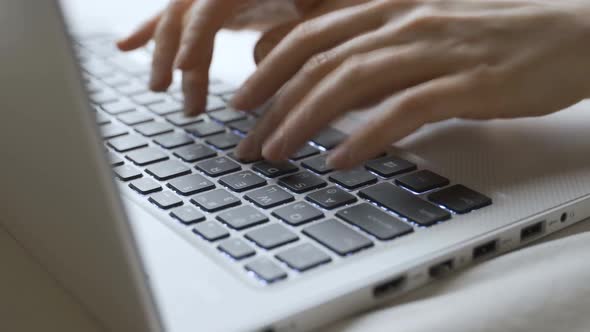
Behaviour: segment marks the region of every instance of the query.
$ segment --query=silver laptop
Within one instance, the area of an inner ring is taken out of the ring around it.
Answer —
[[[327,129],[284,164],[242,163],[231,152],[256,121],[256,115],[226,108],[225,101],[235,88],[219,78],[212,79],[207,114],[192,119],[181,115],[182,96],[174,85],[168,93],[150,93],[145,85],[149,69],[114,51],[109,35],[69,38],[56,1],[7,0],[0,4],[0,125],[2,164],[0,225],[13,235],[105,329],[117,331],[305,331],[381,304],[454,271],[514,249],[590,216],[590,149],[587,104],[581,103],[561,113],[544,118],[483,122],[450,121],[428,127],[373,160],[350,172],[333,171],[324,165],[324,156],[360,121],[353,114]]]

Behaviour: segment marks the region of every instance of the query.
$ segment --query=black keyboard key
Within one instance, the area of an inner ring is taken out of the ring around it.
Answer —
[[[135,135],[128,135],[116,138],[115,138],[108,141],[108,145],[114,149],[118,152],[125,152],[144,147],[148,145],[147,141],[139,136]]]
[[[330,175],[329,180],[336,183],[347,189],[352,190],[371,184],[377,183],[377,177],[363,168],[357,168],[349,170],[343,171],[338,171]]]
[[[218,247],[219,250],[225,253],[234,259],[237,260],[243,259],[247,257],[253,256],[255,254],[255,250],[243,240],[238,238],[229,238],[231,239],[224,240]]]
[[[202,122],[198,123],[185,127],[185,131],[190,134],[200,138],[222,133],[226,130],[222,125],[211,121],[206,122]]]
[[[169,182],[167,186],[175,191],[180,194],[186,196],[195,194],[210,190],[215,188],[215,184],[203,176],[199,174],[191,174],[174,179]]]
[[[136,168],[132,166],[128,165],[124,165],[113,168],[113,170],[117,178],[124,181],[128,181],[136,179],[142,177],[142,173]]]
[[[335,219],[330,219],[304,228],[303,232],[307,235],[338,254],[344,256],[372,246],[374,245],[371,240],[343,224]]]
[[[222,109],[224,110],[215,111],[208,113],[211,118],[219,122],[226,124],[231,122],[245,119],[248,116],[242,112],[237,111],[230,109]]]
[[[450,213],[434,205],[427,202],[405,190],[393,185],[389,183],[381,183],[362,190],[359,193],[360,196],[378,204],[407,218],[423,226],[429,226],[441,221],[447,220],[451,218]]]
[[[145,195],[153,193],[162,190],[162,187],[155,181],[149,178],[141,178],[136,180],[135,180],[129,184],[129,187],[141,194]]]
[[[208,175],[214,177],[220,176],[231,173],[241,170],[241,166],[230,159],[226,157],[221,156],[219,157],[202,161],[196,164],[196,168]]]
[[[384,177],[389,178],[400,174],[405,173],[416,170],[416,165],[406,160],[391,156],[387,156],[375,159],[366,162],[365,167],[369,170],[374,172]]]
[[[178,157],[187,162],[195,162],[210,158],[217,156],[217,152],[203,144],[190,144],[192,145],[185,146],[174,150],[174,155]]]
[[[148,106],[148,109],[152,112],[158,115],[162,116],[183,111],[183,108],[182,104],[172,101],[166,101],[164,102],[158,103]]]
[[[237,146],[242,139],[243,138],[232,132],[226,132],[224,133],[208,137],[205,142],[213,146],[218,149],[222,150],[226,150]]]
[[[270,186],[261,188],[248,193],[243,197],[262,208],[270,208],[290,202],[294,200],[294,197],[286,191],[275,185]]]
[[[174,132],[174,133],[165,134],[158,137],[154,140],[155,143],[167,149],[172,149],[187,145],[194,143],[193,139],[187,135],[183,133]]]
[[[406,175],[400,177],[396,179],[396,183],[405,187],[417,193],[422,193],[434,189],[446,186],[450,183],[448,179],[430,171],[426,170],[422,170]]]
[[[236,130],[244,134],[248,134],[254,127],[256,123],[256,120],[252,118],[247,118],[249,119],[245,119],[229,123],[228,127],[234,130]]]
[[[227,187],[236,192],[241,192],[261,187],[267,184],[267,181],[262,178],[254,173],[250,171],[244,171],[236,173],[220,178],[219,183]]]
[[[301,272],[308,270],[331,261],[331,257],[321,250],[309,243],[304,243],[283,251],[276,255],[277,258],[287,264],[291,268]]]
[[[333,209],[356,202],[357,201],[357,197],[339,188],[335,187],[329,187],[314,192],[307,195],[306,199],[326,209]]]
[[[207,102],[206,111],[209,112],[220,110],[226,107],[226,105],[224,101],[220,98],[216,96],[211,96],[210,94],[207,98]]]
[[[206,218],[204,214],[200,212],[197,208],[189,205],[178,207],[176,208],[169,214],[174,218],[178,220],[185,225],[191,225],[205,220]]]
[[[492,200],[488,197],[470,189],[462,185],[455,185],[431,194],[429,196],[429,200],[435,203],[443,206],[457,213],[462,214],[470,212],[474,210],[482,208],[492,204]]]
[[[135,111],[136,112],[131,112],[120,115],[118,118],[120,121],[129,126],[133,126],[144,123],[152,121],[154,121],[154,118],[146,113]]]
[[[151,137],[174,131],[174,127],[167,123],[161,122],[152,122],[135,126],[135,130],[144,136]]]
[[[135,103],[146,106],[149,105],[160,103],[165,101],[165,95],[166,94],[149,91],[139,94],[133,95],[131,98]]]
[[[252,261],[245,265],[246,270],[252,272],[260,279],[268,283],[272,283],[286,278],[287,274],[274,262],[270,259],[266,257],[261,257],[257,259]]]
[[[163,181],[191,173],[191,170],[181,162],[174,160],[168,160],[153,165],[147,168],[146,172],[161,181]]]
[[[332,172],[334,169],[330,167],[326,164],[327,155],[321,155],[316,157],[306,160],[301,163],[302,166],[318,174],[326,174]]]
[[[137,165],[142,166],[148,165],[154,163],[164,161],[169,159],[168,155],[156,148],[151,147],[147,147],[142,149],[133,151],[127,154],[126,158],[130,160]]]
[[[110,103],[103,105],[102,108],[103,110],[112,115],[117,115],[123,113],[134,111],[136,110],[136,106],[133,104],[127,101],[117,101],[119,102]]]
[[[99,129],[100,133],[101,131],[102,138],[107,140],[110,139],[128,134],[128,130],[125,128],[119,125],[113,124],[106,124],[108,125],[101,126]]]
[[[326,149],[331,149],[335,147],[345,140],[347,137],[345,134],[338,130],[333,128],[329,128],[322,131],[319,135],[312,139],[312,142]]]
[[[368,203],[364,203],[339,211],[337,214],[338,217],[353,225],[374,236],[380,240],[390,240],[413,232],[413,228],[409,225],[398,218],[391,215],[375,207]]]
[[[193,228],[193,232],[199,235],[203,238],[211,242],[219,240],[230,236],[229,232],[222,226],[217,222],[211,221],[207,221],[198,224]]]
[[[201,116],[191,116],[187,117],[183,112],[177,112],[179,113],[174,113],[167,116],[166,115],[166,120],[173,124],[177,126],[186,126],[192,124],[198,123],[204,121],[203,117]]]
[[[289,159],[296,160],[300,160],[320,153],[320,150],[317,149],[307,144],[306,145],[290,157]]]
[[[192,203],[197,205],[207,212],[214,212],[240,205],[241,203],[240,199],[236,197],[227,191],[223,189],[218,189],[211,191],[194,196],[191,200]]]
[[[124,164],[124,160],[120,158],[115,154],[114,153],[109,151],[107,155],[107,158],[111,166],[115,167],[116,166],[120,166]]]
[[[326,182],[319,177],[307,171],[305,171],[295,174],[286,176],[279,179],[278,184],[296,193],[304,193],[325,186]]]
[[[252,168],[253,170],[262,174],[267,177],[273,178],[298,171],[298,167],[293,164],[289,162],[282,162],[272,163],[268,161],[262,161],[255,164]]]
[[[256,243],[260,247],[269,250],[298,240],[299,238],[296,234],[288,229],[284,226],[280,224],[272,224],[267,226],[261,227],[251,231],[245,234],[246,238]]]
[[[217,217],[218,220],[226,224],[232,228],[237,230],[241,230],[247,228],[267,222],[269,219],[263,214],[254,208],[250,206],[242,206],[234,209],[229,210],[219,214]]]
[[[163,209],[169,209],[183,205],[183,201],[177,196],[172,192],[168,190],[156,193],[150,196],[149,201]]]
[[[276,209],[272,214],[274,216],[293,226],[298,226],[324,217],[323,212],[309,204],[305,202],[296,202],[280,208]]]

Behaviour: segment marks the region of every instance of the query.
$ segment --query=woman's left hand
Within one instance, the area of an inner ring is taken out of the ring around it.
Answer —
[[[330,154],[329,163],[336,168],[348,168],[379,154],[394,142],[410,134],[425,124],[452,118],[485,119],[537,116],[557,111],[590,96],[590,6],[587,1],[575,0],[498,0],[480,1],[458,0],[439,1],[415,0],[377,0],[327,14],[299,25],[261,62],[258,69],[236,94],[232,104],[238,109],[254,109],[280,90],[276,99],[252,132],[237,149],[243,159],[254,159],[261,155],[270,160],[282,160],[287,158],[329,124],[349,111],[375,104],[381,111]]]

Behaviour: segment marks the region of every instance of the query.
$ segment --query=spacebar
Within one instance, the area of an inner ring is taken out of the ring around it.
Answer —
[[[451,217],[450,213],[400,188],[389,183],[381,183],[365,189],[359,192],[360,196],[397,213],[423,226],[429,226],[441,221],[449,219]]]

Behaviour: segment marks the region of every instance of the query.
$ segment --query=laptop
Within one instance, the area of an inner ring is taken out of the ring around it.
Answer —
[[[0,223],[106,331],[309,331],[336,320],[389,302],[401,295],[457,271],[515,249],[590,216],[590,175],[587,104],[583,102],[563,112],[542,118],[481,122],[455,120],[428,126],[375,159],[347,172],[327,169],[323,159],[361,120],[353,113],[324,131],[283,164],[245,163],[235,157],[232,150],[256,122],[257,114],[228,109],[226,100],[236,88],[219,77],[212,78],[207,113],[193,119],[182,116],[182,97],[176,84],[166,93],[150,93],[145,82],[150,69],[115,51],[111,35],[69,36],[57,1],[9,0],[0,3],[0,122],[2,167]],[[420,313],[420,319],[427,319],[428,313]]]

